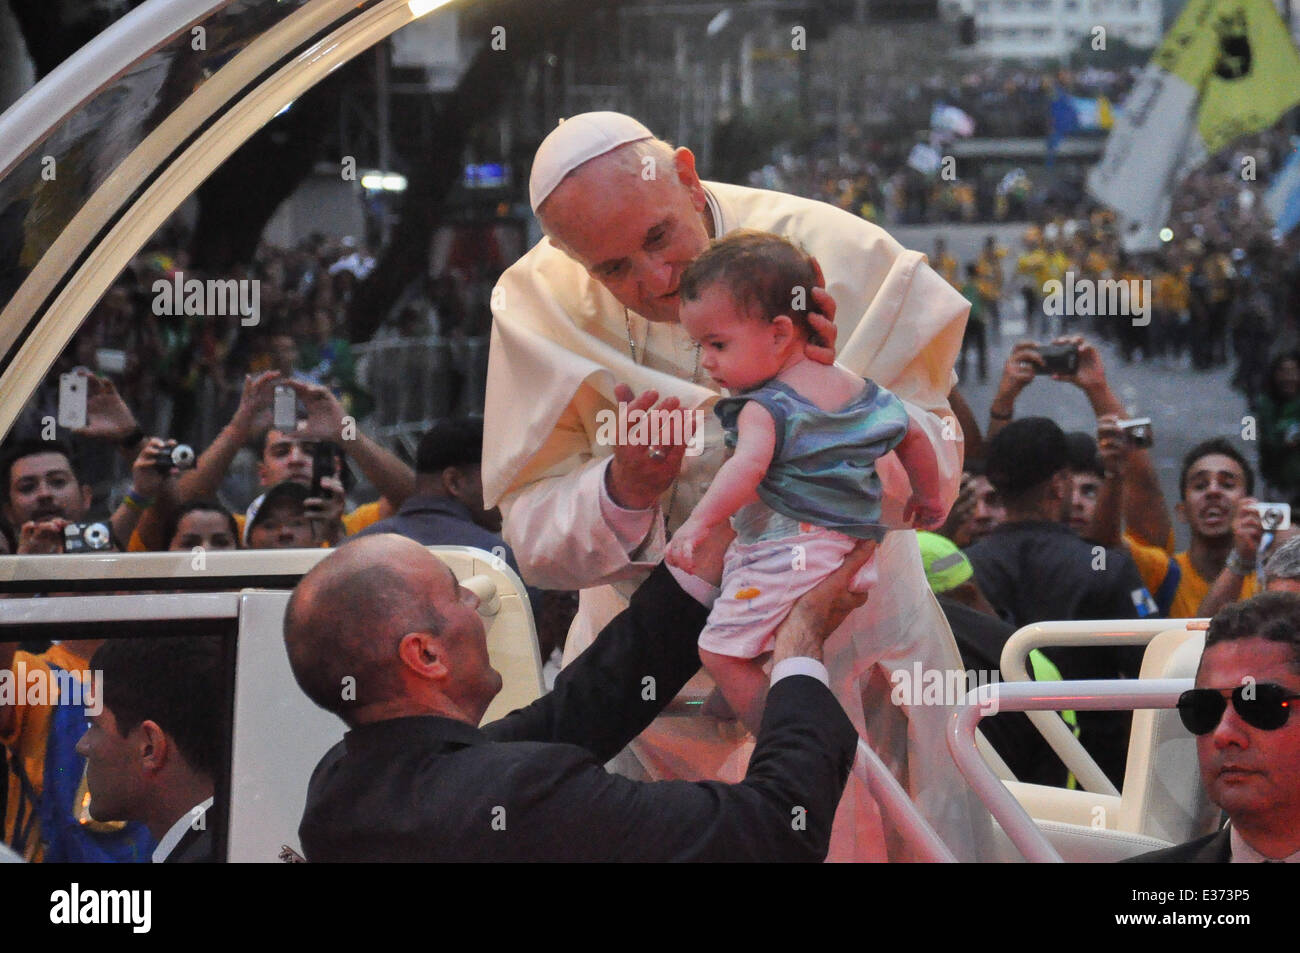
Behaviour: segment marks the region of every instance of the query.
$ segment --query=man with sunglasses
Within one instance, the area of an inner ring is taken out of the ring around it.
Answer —
[[[1300,594],[1271,591],[1224,608],[1211,621],[1196,678],[1196,687],[1181,696],[1178,707],[1183,724],[1196,736],[1201,778],[1210,799],[1230,816],[1225,829],[1195,841],[1131,858],[1139,862],[1191,862],[1195,863],[1300,862],[1300,717],[1295,714],[1300,705]]]

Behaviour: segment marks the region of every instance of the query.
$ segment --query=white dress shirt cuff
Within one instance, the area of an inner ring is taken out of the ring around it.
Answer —
[[[676,566],[668,565],[669,571],[684,591],[693,598],[707,608],[711,608],[720,594],[721,590],[704,580],[690,574]]]
[[[614,457],[610,456],[602,465],[592,468],[592,472],[599,481],[599,504],[602,517],[626,553],[631,554],[643,545],[654,526],[658,511],[657,506],[644,510],[632,510],[621,507],[611,499],[607,488],[606,475]]]
[[[801,657],[786,658],[774,665],[771,674],[771,685],[775,685],[781,679],[794,675],[807,675],[816,679],[829,688],[829,674],[823,663],[810,657]]]

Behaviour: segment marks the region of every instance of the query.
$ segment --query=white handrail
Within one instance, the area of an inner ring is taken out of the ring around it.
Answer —
[[[859,737],[857,756],[854,763],[854,771],[863,782],[881,809],[882,817],[886,817],[896,824],[905,841],[916,846],[925,860],[932,862],[957,863],[955,857],[930,824],[924,819],[897,780],[873,750]]]
[[[965,704],[955,711],[950,722],[948,737],[949,749],[959,770],[999,823],[1018,850],[1029,862],[1062,862],[1060,855],[1025,810],[980,756],[975,741],[975,731],[980,719],[987,714],[1006,711],[1039,712],[1068,708],[1076,710],[1128,710],[1142,708],[1173,708],[1181,693],[1193,687],[1192,679],[1079,680],[1077,681],[1016,683],[1004,682],[982,686],[969,693]]]
[[[1182,627],[1189,629],[1204,628],[1205,620],[1179,619],[1042,622],[1022,627],[1006,641],[999,662],[1004,680],[1018,684],[1031,681],[1027,668],[1027,659],[1031,649],[1047,647],[1096,647],[1102,643],[1113,645],[1146,645],[1161,633]],[[1030,711],[1026,712],[1031,721],[1085,790],[1094,793],[1118,796],[1117,789],[1062,720],[1048,711]]]

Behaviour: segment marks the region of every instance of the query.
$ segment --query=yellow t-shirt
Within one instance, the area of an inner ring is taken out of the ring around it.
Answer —
[[[49,704],[39,705],[22,704],[23,694],[18,694],[12,706],[13,720],[9,730],[0,740],[20,761],[36,795],[43,791],[47,740],[51,724],[52,708]],[[51,663],[75,676],[81,682],[80,674],[89,669],[89,659],[76,654],[64,645],[59,644],[38,655],[22,651],[15,652],[13,665],[15,688],[19,688],[17,672],[19,663],[24,663],[27,678],[39,670],[48,689]],[[18,811],[22,802],[22,786],[17,774],[11,770],[8,779],[8,790],[3,833],[6,844],[13,844]],[[25,860],[39,863],[43,854],[38,821],[34,821],[24,854]]]
[[[934,270],[938,272],[943,278],[955,287],[959,287],[960,283],[960,279],[958,273],[958,262],[953,256],[945,254],[933,263]]]
[[[1198,618],[1200,604],[1210,590],[1213,580],[1206,580],[1192,566],[1189,552],[1184,552],[1171,556],[1162,547],[1150,546],[1125,533],[1125,542],[1146,586],[1162,609],[1168,604],[1168,618]],[[1252,573],[1244,578],[1239,599],[1248,599],[1262,591],[1257,574]],[[1168,575],[1175,569],[1178,575],[1171,597],[1165,587],[1174,585]]]
[[[983,298],[990,301],[997,301],[1000,297],[1003,284],[1002,261],[1006,254],[1006,250],[1000,247],[995,249],[991,256],[986,252],[981,254],[976,263],[976,288],[979,295]]]
[[[1160,310],[1177,313],[1184,311],[1190,306],[1190,292],[1185,278],[1179,272],[1161,271],[1157,276],[1153,284],[1154,307]]]

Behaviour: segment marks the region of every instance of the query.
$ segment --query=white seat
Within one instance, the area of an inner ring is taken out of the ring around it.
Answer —
[[[1123,789],[1119,796],[1010,781],[1003,782],[1066,860],[1091,861],[1112,860],[1194,839],[1216,829],[1219,811],[1207,798],[1201,784],[1194,737],[1187,732],[1174,709],[1136,709],[1133,716]],[[1139,676],[1143,679],[1194,678],[1204,642],[1204,622],[1189,620],[1185,623],[1158,633],[1149,641]],[[999,835],[999,849],[1020,856],[1003,834]]]
[[[1035,823],[1066,863],[1114,863],[1133,856],[1170,846],[1167,842],[1159,839],[1120,831],[1107,831],[1100,837],[1092,827],[1038,819]],[[994,824],[994,861],[1005,863],[1024,863],[1024,858],[998,824]]]
[[[295,684],[284,647],[282,623],[291,585],[330,551],[322,549],[209,553],[202,567],[195,566],[189,553],[118,554],[0,557],[0,582],[45,591],[68,591],[89,583],[120,586],[123,579],[162,590],[193,580],[217,584],[225,591],[164,594],[66,596],[9,601],[0,617],[0,637],[8,627],[57,627],[93,621],[134,635],[143,622],[182,629],[199,621],[237,635],[231,755],[231,786],[227,860],[276,862],[284,845],[298,851],[297,828],[310,775],[322,755],[342,737],[346,726],[336,717],[315,706]],[[466,547],[429,547],[480,600],[491,665],[501,673],[504,685],[483,718],[488,723],[540,697],[544,690],[534,623],[523,584],[515,573],[489,553]]]

